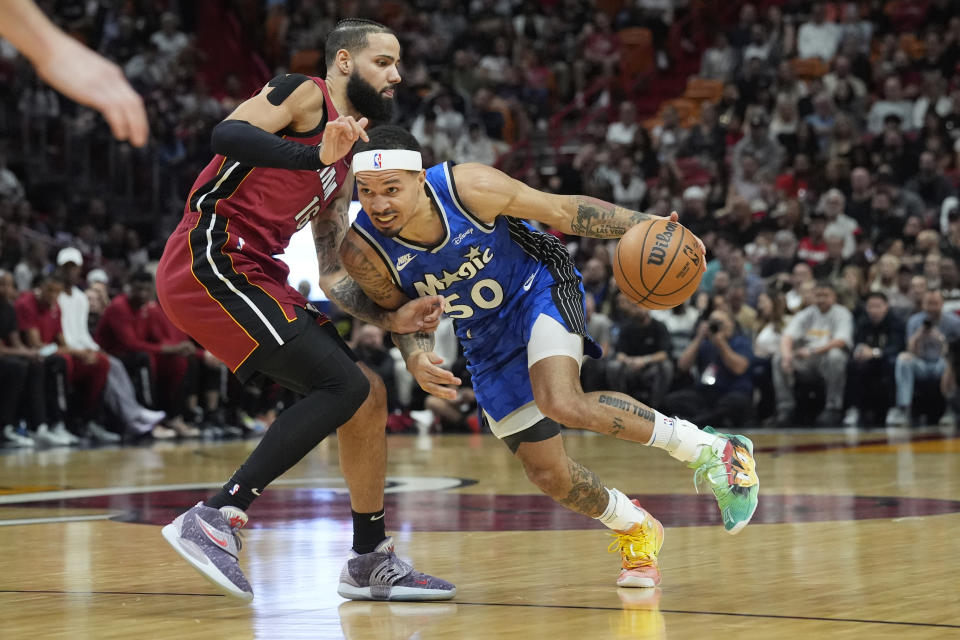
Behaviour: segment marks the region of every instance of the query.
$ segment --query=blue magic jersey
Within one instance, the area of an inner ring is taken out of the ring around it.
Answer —
[[[564,246],[556,237],[537,230],[524,221],[500,215],[493,224],[484,223],[472,215],[460,201],[454,181],[452,163],[443,163],[426,170],[426,192],[440,213],[445,235],[436,246],[425,246],[399,237],[389,238],[377,232],[365,211],[360,211],[352,227],[372,245],[388,267],[395,284],[411,298],[439,294],[446,298],[445,313],[455,321],[455,331],[463,347],[479,404],[497,421],[533,399],[526,362],[526,347],[534,321],[543,313],[556,319],[571,332],[585,337],[585,354],[600,357],[600,348],[586,333],[583,289],[580,276]]]

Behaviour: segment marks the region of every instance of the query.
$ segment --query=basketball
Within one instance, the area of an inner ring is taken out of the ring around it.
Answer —
[[[673,308],[688,299],[696,290],[702,277],[704,257],[694,234],[679,223],[662,219],[658,219],[635,225],[624,234],[617,245],[613,263],[614,277],[620,289],[636,304],[651,310]]]

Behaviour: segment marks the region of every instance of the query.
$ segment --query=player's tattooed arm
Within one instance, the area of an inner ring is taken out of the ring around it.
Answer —
[[[657,217],[650,214],[630,210],[605,201],[587,196],[578,195],[569,197],[567,207],[572,213],[570,225],[571,231],[576,235],[599,238],[619,238],[630,228],[641,222]]]
[[[318,261],[320,285],[333,302],[341,309],[359,319],[389,329],[392,318],[391,310],[380,305],[366,293],[365,289],[347,272],[341,259],[341,251],[348,228],[348,215],[349,199],[345,197],[338,197],[325,212],[311,221]],[[351,190],[344,189],[343,193],[350,193]]]
[[[582,195],[568,196],[546,193],[534,189],[494,168],[472,163],[455,166],[453,171],[457,186],[457,190],[466,209],[483,222],[492,223],[498,215],[535,220],[564,233],[599,238],[619,238],[630,228],[639,223],[660,217],[651,214],[634,211],[594,198]]]
[[[405,361],[412,355],[419,352],[433,352],[435,341],[434,333],[416,332],[414,333],[405,334],[391,333],[393,343],[398,347]]]

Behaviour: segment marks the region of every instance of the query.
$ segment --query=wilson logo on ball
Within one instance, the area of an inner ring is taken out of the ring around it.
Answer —
[[[667,222],[665,230],[655,235],[655,243],[651,249],[647,260],[647,264],[658,265],[662,265],[666,257],[666,250],[670,245],[670,243],[678,224],[674,222]]]

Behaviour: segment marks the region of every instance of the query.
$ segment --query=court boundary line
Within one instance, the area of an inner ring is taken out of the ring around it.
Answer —
[[[65,595],[81,595],[85,596],[106,595],[153,596],[185,596],[208,597],[219,597],[226,598],[227,596],[223,594],[213,593],[190,593],[156,592],[108,591],[90,591],[52,590],[35,590],[25,589],[21,590],[13,589],[0,589],[0,594],[11,593],[36,594]]]
[[[778,619],[808,621],[845,622],[893,625],[960,629],[960,624],[902,621],[877,620],[849,618],[839,618],[774,614],[740,613],[733,612],[656,609],[661,613],[739,617]],[[494,606],[562,609],[592,610],[609,611],[627,611],[622,607],[612,607],[581,605],[557,605],[526,603],[491,603],[450,601],[454,604],[468,606]]]

